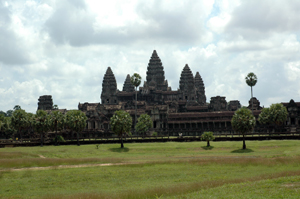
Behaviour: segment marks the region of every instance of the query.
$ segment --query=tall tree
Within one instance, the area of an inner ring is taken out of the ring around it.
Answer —
[[[276,125],[277,126],[284,124],[285,120],[286,121],[288,114],[286,107],[279,103],[275,104],[273,104],[269,107],[271,108],[263,108],[259,116],[258,121],[262,124]]]
[[[27,116],[27,128],[29,136],[31,136],[31,133],[35,132],[34,131],[35,117],[36,119],[35,114],[31,113],[27,113],[26,118]]]
[[[58,145],[57,138],[58,138],[57,131],[63,129],[65,122],[65,117],[60,111],[56,110],[50,113],[50,129],[54,131],[55,131],[55,143],[56,147]]]
[[[135,121],[134,125],[136,125],[137,119],[137,87],[140,85],[141,81],[141,77],[138,73],[134,73],[131,77],[130,80],[131,78],[131,83],[135,88],[136,99],[135,100]]]
[[[0,131],[2,135],[2,137],[5,137],[7,139],[12,138],[12,136],[15,131],[16,130],[12,127],[11,122],[11,117],[4,117],[4,116],[0,114]]]
[[[3,127],[5,123],[5,117],[6,119],[5,115],[1,114],[0,115],[0,132],[2,132],[3,131],[4,133],[3,128]]]
[[[60,109],[59,108],[58,105],[54,104],[56,105],[53,105],[53,109],[56,110]]]
[[[243,134],[243,149],[246,149],[245,138],[245,134],[249,132],[253,131],[254,128],[256,123],[256,120],[252,113],[249,109],[245,108],[241,108],[237,110],[233,116],[231,121],[232,127],[236,132]]]
[[[3,114],[0,114],[0,132],[1,130],[2,125],[4,125],[4,121],[5,117]]]
[[[5,117],[4,122],[2,126],[3,132],[4,130],[4,135],[6,139],[12,138],[12,137],[15,132],[15,130],[11,124],[11,117]]]
[[[71,131],[75,131],[77,135],[77,145],[80,146],[79,139],[79,132],[83,131],[84,130],[86,126],[86,122],[87,118],[84,112],[83,112],[79,110],[71,110],[66,113],[66,119],[67,129],[68,127]]]
[[[253,91],[252,87],[256,85],[257,81],[257,76],[252,72],[250,72],[246,77],[245,79],[247,84],[247,85],[251,87],[251,105],[252,115],[253,113]]]
[[[147,114],[143,114],[138,118],[138,122],[135,127],[136,131],[143,134],[144,137],[145,135],[145,134],[151,127],[152,129],[153,123],[150,116]]]
[[[43,110],[37,110],[36,114],[35,115],[34,127],[35,131],[39,133],[41,137],[41,147],[43,147],[44,139],[44,134],[49,130],[49,126],[50,120],[49,116],[47,112]]]
[[[26,110],[20,109],[15,109],[17,110],[13,111],[12,115],[11,122],[14,128],[17,129],[20,136],[21,143],[23,141],[22,138],[23,138],[22,134],[22,130],[23,130],[28,127],[27,115],[25,111]]]
[[[123,135],[125,135],[129,133],[131,129],[132,123],[132,119],[130,115],[130,114],[123,110],[117,110],[119,111],[115,111],[114,115],[110,118],[110,125],[113,132],[117,134],[117,135],[121,137],[121,148],[124,148],[123,141]]]

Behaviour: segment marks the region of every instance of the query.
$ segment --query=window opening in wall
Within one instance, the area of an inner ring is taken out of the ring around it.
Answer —
[[[109,99],[107,99],[107,104],[109,104]]]
[[[295,125],[295,118],[291,118],[291,125]]]
[[[153,124],[153,128],[156,128],[156,121],[154,121]]]
[[[185,96],[186,101],[188,98],[188,96]]]

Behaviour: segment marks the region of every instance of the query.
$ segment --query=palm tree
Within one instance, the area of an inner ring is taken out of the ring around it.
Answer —
[[[54,130],[55,132],[55,146],[59,145],[58,144],[58,138],[57,131],[62,129],[64,126],[65,121],[65,117],[60,111],[56,110],[50,113],[50,118],[51,118],[50,122],[50,126],[51,130]]]
[[[65,117],[67,126],[67,128],[71,130],[71,131],[75,131],[77,135],[77,145],[80,146],[79,139],[79,133],[84,130],[86,126],[86,122],[87,118],[84,112],[83,112],[79,110],[71,110],[67,112]]]
[[[132,77],[131,78],[131,84],[135,87],[136,93],[135,108],[135,120],[134,125],[135,123],[134,127],[136,125],[137,119],[137,87],[140,85],[141,81],[141,77],[138,73],[134,73]]]
[[[38,132],[41,136],[41,147],[43,147],[44,139],[44,133],[46,133],[48,131],[49,127],[50,118],[48,114],[45,110],[37,110],[35,116],[34,128],[36,132]]]
[[[53,109],[56,110],[60,109],[59,108],[58,105],[54,104],[56,105],[53,105]]]
[[[18,130],[18,134],[19,132],[21,142],[23,141],[22,138],[23,138],[22,134],[22,130],[27,128],[28,123],[27,118],[27,114],[25,110],[21,109],[15,109],[17,110],[13,111],[11,121],[13,127]]]
[[[251,107],[252,113],[253,115],[253,91],[252,87],[256,85],[257,81],[257,76],[252,72],[251,72],[245,77],[247,78],[245,78],[247,85],[251,87],[251,104],[252,102]]]

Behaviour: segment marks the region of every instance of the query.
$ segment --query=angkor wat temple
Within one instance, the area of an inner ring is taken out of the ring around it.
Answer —
[[[194,75],[187,64],[184,66],[180,76],[178,90],[172,90],[169,86],[165,76],[163,65],[156,51],[154,50],[148,64],[146,80],[143,85],[137,91],[137,116],[145,113],[151,116],[153,123],[153,129],[151,130],[162,134],[167,133],[170,135],[178,135],[178,133],[183,133],[183,135],[198,135],[205,131],[224,132],[233,132],[231,125],[231,120],[234,113],[241,105],[239,101],[235,100],[227,102],[225,97],[217,96],[211,98],[209,103],[206,102],[205,88],[203,80],[198,72]],[[102,86],[101,103],[79,103],[78,109],[86,113],[88,118],[86,131],[91,132],[96,132],[107,135],[111,133],[109,126],[110,119],[116,110],[124,109],[131,114],[134,123],[135,107],[135,89],[130,81],[130,75],[128,74],[124,82],[122,91],[117,89],[117,83],[111,67],[108,67],[104,76]],[[284,131],[293,131],[298,130],[300,118],[300,103],[295,103],[292,99],[289,103],[282,103],[288,108],[289,116],[287,121],[284,127]],[[260,113],[262,108],[259,101],[255,98],[250,99],[248,108],[251,108],[251,100],[253,100],[253,113],[257,118]],[[255,131],[263,131],[264,127],[258,124]],[[39,103],[40,110],[40,104],[46,107],[45,103]]]

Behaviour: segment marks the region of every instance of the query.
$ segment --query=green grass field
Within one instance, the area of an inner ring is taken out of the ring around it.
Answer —
[[[99,145],[97,150],[97,145],[28,147],[0,148],[0,198],[122,198],[299,198],[300,194],[300,141],[296,140],[283,141],[247,141],[247,150],[241,150],[242,142],[211,142],[212,147],[206,148],[206,142],[190,142],[180,143],[176,142],[158,143],[143,143],[125,144],[125,148],[120,150],[120,144],[111,144]],[[100,166],[105,163],[113,163],[109,166]]]

